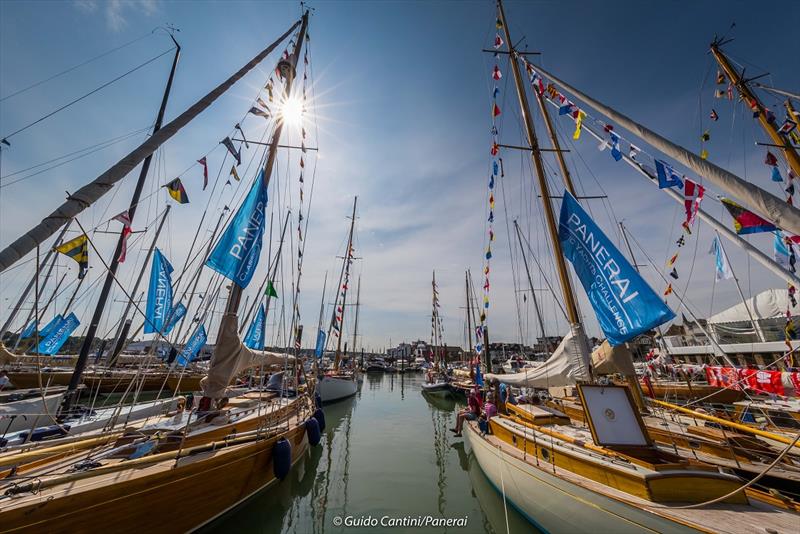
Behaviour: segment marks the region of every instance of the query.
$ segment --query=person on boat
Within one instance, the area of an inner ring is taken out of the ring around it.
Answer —
[[[450,429],[457,437],[461,437],[464,420],[474,421],[480,416],[483,403],[480,396],[480,393],[476,387],[470,394],[468,398],[468,407],[458,412],[455,428]]]
[[[12,388],[13,386],[8,375],[8,373],[5,369],[0,372],[0,390]]]
[[[496,415],[497,415],[497,407],[494,401],[495,401],[493,392],[489,391],[486,401],[483,406],[483,411],[485,415],[485,419],[487,420]]]

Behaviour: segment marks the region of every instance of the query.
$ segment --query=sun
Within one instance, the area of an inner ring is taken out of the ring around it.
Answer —
[[[288,97],[283,103],[280,111],[283,122],[291,126],[299,126],[302,124],[303,116],[303,104],[300,99],[293,97]]]

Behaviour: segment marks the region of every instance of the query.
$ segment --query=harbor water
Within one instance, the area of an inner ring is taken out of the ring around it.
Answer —
[[[290,534],[363,532],[420,533],[462,532],[513,533],[537,532],[530,523],[509,505],[505,506],[502,496],[484,475],[464,440],[451,433],[460,404],[453,398],[430,398],[421,394],[422,373],[407,374],[367,374],[357,395],[350,399],[325,406],[326,427],[321,444],[312,448],[283,482],[264,491],[201,530],[205,533],[241,532]],[[414,519],[429,526],[401,526],[404,519],[408,522]],[[443,522],[450,519],[451,527]]]

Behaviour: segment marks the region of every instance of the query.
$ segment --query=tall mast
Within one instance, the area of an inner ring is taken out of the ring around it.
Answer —
[[[148,266],[162,229],[172,206],[168,204],[160,221],[157,227],[152,241],[134,286],[130,294],[132,299],[127,302],[126,307],[121,317],[119,326],[112,347],[112,351],[107,363],[113,367],[124,345],[131,327],[132,319],[128,315],[132,306],[140,285]]]
[[[343,261],[343,280],[346,285],[349,280],[349,276],[350,260],[352,247],[354,228],[356,218],[357,196],[354,199],[352,216],[348,239],[348,242]],[[347,288],[342,288],[342,307],[341,320],[339,326],[339,334],[337,338],[337,348],[335,358],[334,370],[338,371],[341,358],[342,339],[344,332],[344,321],[346,309],[346,304]]]
[[[731,82],[737,89],[739,93],[747,103],[756,106],[757,117],[761,125],[774,144],[781,147],[788,162],[795,175],[800,176],[800,157],[792,145],[785,140],[778,131],[774,124],[768,121],[766,116],[765,109],[758,98],[750,89],[747,80],[743,79],[741,75],[738,71],[730,62],[720,48],[720,41],[715,40],[710,46],[711,52]]]
[[[74,371],[68,386],[68,390],[64,400],[64,410],[68,411],[74,399],[74,393],[81,381],[81,376],[86,364],[91,347],[118,269],[120,255],[125,244],[125,233],[123,228],[120,232],[114,253],[109,265],[101,292],[92,317],[77,360]],[[180,46],[171,33],[170,37],[175,44],[176,49],[169,75],[153,130],[153,135],[160,130],[163,120],[181,50]],[[133,222],[141,194],[149,169],[152,158],[152,152],[144,159],[127,212],[131,223]]]
[[[472,355],[472,346],[473,348],[472,337],[474,334],[472,324],[471,304],[470,299],[469,276],[468,271],[465,271],[465,291],[466,305],[467,327],[467,352],[468,358],[471,363]]]
[[[297,42],[293,54],[289,57],[290,68],[284,88],[284,99],[289,97],[296,73],[296,67],[303,44],[305,40],[308,22],[308,10],[303,15]],[[264,183],[262,187],[267,188],[271,179],[272,172],[277,154],[278,147],[284,124],[283,120],[279,119],[275,127],[269,147],[268,155],[263,168]],[[237,284],[233,283],[232,288],[229,294],[225,311],[226,314],[236,314],[238,310],[242,293],[242,288]]]
[[[542,199],[546,222],[553,246],[556,264],[568,319],[571,325],[581,325],[574,293],[567,268],[558,234],[558,228],[550,198],[549,188],[542,161],[538,140],[536,135],[518,62],[517,52],[513,47],[513,43],[501,0],[498,0],[497,5],[506,38],[506,43],[509,50],[510,63],[514,77],[521,113],[523,117],[528,141],[531,148],[533,162],[535,167]]]
[[[578,196],[573,184],[570,173],[568,169],[554,128],[548,111],[545,106],[544,97],[536,89],[533,92],[535,96],[545,125],[558,161],[564,183],[568,191],[577,198]],[[510,59],[516,63],[516,59],[512,57]]]

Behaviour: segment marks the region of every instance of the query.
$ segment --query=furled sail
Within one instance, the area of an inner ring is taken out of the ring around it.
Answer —
[[[592,367],[595,374],[598,375],[621,374],[624,376],[635,376],[635,369],[633,363],[632,354],[625,344],[613,346],[605,339],[603,343],[592,352]]]
[[[93,181],[71,194],[66,201],[37,225],[0,252],[0,272],[5,270],[27,254],[49,237],[68,221],[76,216],[100,198],[144,160],[208,107],[239,80],[252,70],[299,26],[299,20],[280,37],[230,77],[161,129],[155,133],[143,143],[112,166]]]
[[[218,338],[207,376],[201,380],[201,387],[205,397],[216,398],[224,398],[226,389],[235,377],[243,371],[253,367],[276,365],[282,364],[292,358],[284,354],[262,351],[251,350],[242,343],[238,333],[238,318],[236,314],[226,313],[222,319]]]
[[[615,110],[601,103],[537,66],[538,72],[619,124],[644,141],[683,164],[727,193],[736,197],[781,228],[795,234],[800,234],[800,210],[781,199],[726,170],[702,158],[690,151],[672,142]]]
[[[580,381],[588,381],[590,377],[584,359],[588,352],[587,341],[582,329],[578,327],[571,330],[564,338],[548,360],[539,366],[519,373],[498,375],[494,374],[487,374],[486,379],[491,382],[498,381],[512,386],[545,389],[551,387],[556,387],[574,385]]]

